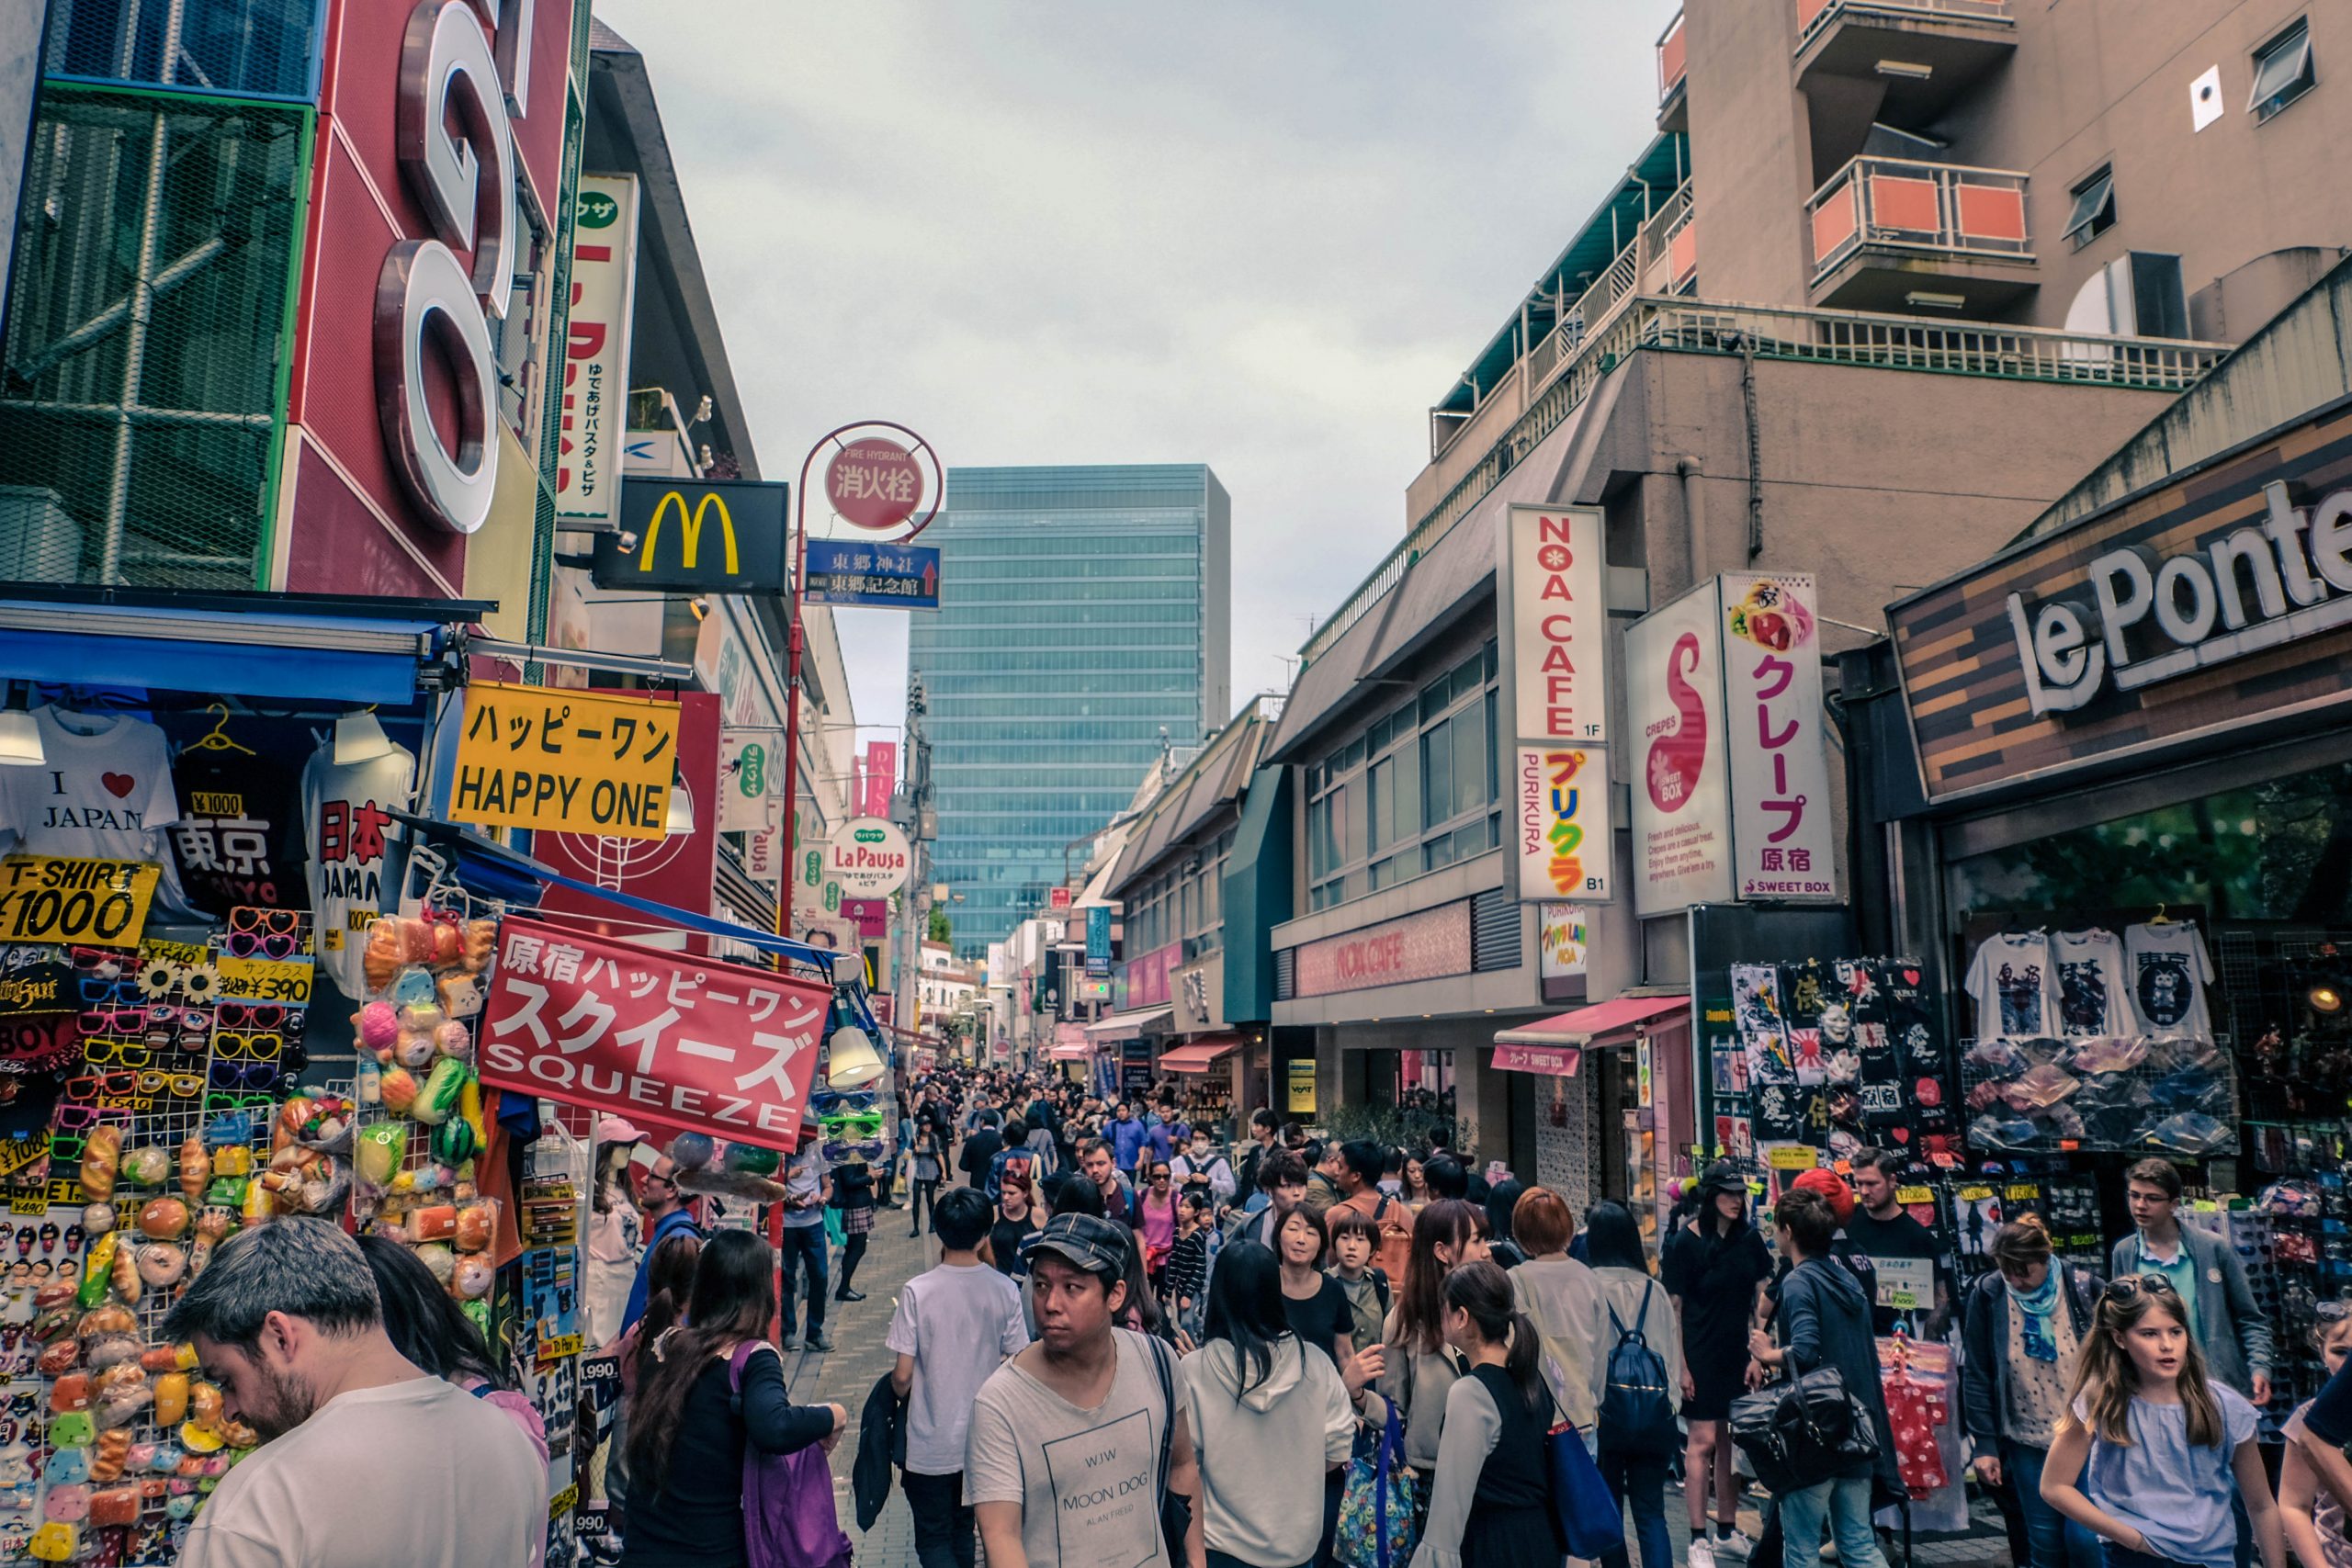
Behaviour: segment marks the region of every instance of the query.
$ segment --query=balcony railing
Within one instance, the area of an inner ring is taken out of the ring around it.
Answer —
[[[1864,245],[1902,246],[1957,254],[2004,257],[2030,255],[2025,216],[2026,174],[1860,156],[1846,165],[1807,202],[1817,279]]]
[[[1796,0],[1800,34],[1797,49],[1804,50],[1818,33],[1838,17],[1866,16],[1874,19],[1947,20],[2007,23],[2012,20],[2010,0]]]
[[[2030,381],[2106,385],[2177,392],[2199,381],[2229,350],[2229,345],[2182,340],[2142,339],[1982,323],[1947,323],[1913,317],[1732,305],[1642,296],[1624,302],[1604,327],[1586,336],[1522,417],[1374,569],[1300,649],[1308,664],[1320,657],[1400,582],[1412,563],[1487,493],[1500,478],[1575,410],[1601,378],[1635,349],[1711,354],[1753,353],[1759,359],[1806,361]]]
[[[1682,85],[1686,75],[1687,62],[1682,13],[1679,10],[1657,42],[1659,100],[1662,105]]]

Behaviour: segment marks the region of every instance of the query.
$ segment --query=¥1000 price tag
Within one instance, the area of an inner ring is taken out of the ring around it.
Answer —
[[[216,961],[221,982],[220,997],[227,999],[304,1006],[310,1001],[314,970],[312,960],[279,960],[223,955]]]
[[[14,943],[67,943],[130,948],[138,943],[160,875],[159,865],[149,863],[35,855],[10,855],[0,861],[0,940]]]

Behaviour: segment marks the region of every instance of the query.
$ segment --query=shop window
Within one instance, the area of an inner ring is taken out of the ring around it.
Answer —
[[[2073,205],[2064,234],[2078,250],[2114,226],[2116,220],[2113,171],[2110,164],[2100,168],[2071,188]]]
[[[2315,68],[2307,19],[2301,19],[2254,53],[2254,83],[2248,108],[2258,120],[2267,120],[2315,85]]]

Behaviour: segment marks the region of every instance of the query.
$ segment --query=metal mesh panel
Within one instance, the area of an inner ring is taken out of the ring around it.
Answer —
[[[28,161],[5,344],[0,346],[0,578],[231,588],[254,585],[272,492],[310,110],[299,107],[134,97],[51,85],[44,90]]]
[[[49,73],[166,85],[215,94],[310,97],[315,77],[315,59],[322,37],[320,0],[57,0],[51,21],[45,69]]]

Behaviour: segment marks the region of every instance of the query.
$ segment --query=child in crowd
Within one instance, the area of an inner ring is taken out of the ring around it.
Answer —
[[[1340,1283],[1346,1297],[1353,1323],[1353,1343],[1362,1347],[1380,1343],[1391,1299],[1390,1280],[1371,1261],[1380,1239],[1378,1223],[1360,1210],[1342,1206],[1335,1208],[1328,1214],[1334,1263],[1328,1272]]]
[[[2345,1509],[2330,1487],[2322,1483],[2307,1450],[2302,1421],[2312,1404],[2307,1401],[2291,1414],[2286,1428],[2289,1438],[2280,1472],[2278,1503],[2286,1540],[2305,1568],[2352,1568],[2352,1540],[2347,1540]],[[2341,1300],[2321,1303],[2312,1338],[2332,1378],[2352,1357],[2352,1303]]]
[[[2103,1539],[2108,1568],[2233,1568],[2238,1541],[2231,1498],[2233,1479],[2267,1568],[2287,1568],[2281,1522],[2256,1439],[2256,1412],[2235,1390],[2210,1381],[2183,1303],[2166,1276],[2151,1273],[2119,1278],[2105,1288],[2090,1340],[2083,1346],[2069,1413],[2061,1421],[2041,1479],[2041,1495],[2052,1506]]]
[[[1165,1298],[1177,1326],[1196,1344],[1203,1342],[1209,1264],[1210,1200],[1204,1192],[1186,1191],[1179,1201],[1178,1233],[1165,1267]]]

